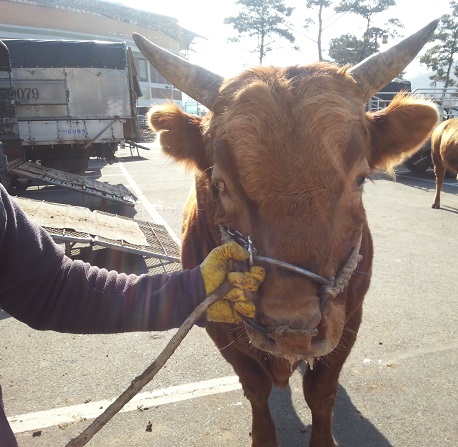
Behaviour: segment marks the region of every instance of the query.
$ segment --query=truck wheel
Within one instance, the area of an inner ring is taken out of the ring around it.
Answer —
[[[409,159],[405,161],[405,165],[410,171],[420,173],[425,172],[430,166],[431,168],[431,161],[430,157],[420,153],[419,153],[412,155]]]

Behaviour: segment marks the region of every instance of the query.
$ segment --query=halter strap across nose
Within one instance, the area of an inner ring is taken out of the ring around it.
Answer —
[[[221,225],[220,228],[223,242],[234,240],[246,249],[247,249],[250,255],[250,265],[253,265],[254,259],[289,270],[303,275],[321,285],[319,295],[320,299],[331,299],[338,295],[348,284],[351,277],[362,258],[360,251],[362,240],[362,229],[358,241],[344,265],[338,274],[336,278],[332,277],[328,279],[310,271],[289,263],[271,258],[256,255],[257,251],[252,242],[251,237],[245,237],[240,232]]]
[[[239,231],[230,229],[226,227],[221,227],[223,232],[225,232],[234,240],[246,249],[249,253],[250,266],[254,264],[254,260],[263,262],[280,267],[287,270],[303,275],[319,284],[326,286],[333,286],[336,278],[326,278],[314,273],[310,271],[289,263],[271,258],[256,255],[257,251],[252,242],[250,237],[244,237]]]

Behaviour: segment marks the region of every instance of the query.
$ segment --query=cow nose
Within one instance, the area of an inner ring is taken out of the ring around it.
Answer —
[[[305,324],[303,321],[299,322],[277,323],[279,322],[273,323],[269,318],[261,318],[267,329],[267,337],[276,340],[282,337],[289,336],[297,336],[301,337],[306,336],[315,336],[318,332],[317,327],[321,320],[321,312],[316,312],[315,314],[306,319]]]

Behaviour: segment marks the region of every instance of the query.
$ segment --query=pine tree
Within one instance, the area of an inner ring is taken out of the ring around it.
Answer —
[[[439,82],[444,83],[444,88],[457,85],[458,71],[458,64],[454,61],[458,51],[458,5],[456,1],[451,1],[450,4],[452,10],[451,14],[447,14],[442,17],[437,30],[432,39],[433,41],[438,42],[435,46],[426,51],[424,55],[420,58],[420,62],[424,64],[434,72],[430,77],[431,81],[431,85],[435,86]]]
[[[404,26],[395,18],[391,19],[381,27],[374,26],[374,15],[383,12],[396,5],[395,0],[342,0],[334,10],[339,13],[351,13],[359,16],[363,18],[366,25],[364,33],[360,38],[352,34],[347,34],[343,35],[338,38],[331,39],[329,53],[330,57],[337,63],[341,65],[349,63],[353,65],[363,60],[372,54],[376,53],[380,47],[380,39],[390,36],[393,37],[398,36],[396,29]]]
[[[294,9],[285,5],[283,0],[239,0],[235,3],[241,6],[241,11],[237,16],[225,18],[223,23],[232,25],[235,30],[239,33],[239,36],[229,39],[233,42],[240,42],[241,35],[246,35],[251,38],[255,37],[258,43],[252,52],[258,55],[259,64],[262,64],[263,60],[267,53],[274,49],[275,37],[278,36],[292,43],[295,41],[295,37],[289,30],[286,18],[291,16]]]

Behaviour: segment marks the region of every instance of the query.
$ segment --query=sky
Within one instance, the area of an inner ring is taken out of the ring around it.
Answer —
[[[229,43],[227,38],[236,36],[236,32],[232,26],[223,23],[224,18],[237,15],[241,7],[233,0],[115,0],[128,6],[176,18],[181,26],[202,36],[202,38],[196,38],[189,54],[190,61],[222,76],[232,76],[245,68],[258,64],[257,56],[249,51],[248,45]],[[278,38],[277,42],[278,48],[268,54],[264,60],[263,65],[278,65],[283,66],[315,62],[319,58],[316,41],[317,29],[313,24],[307,30],[302,26],[306,17],[316,18],[317,11],[305,8],[306,0],[283,0],[286,6],[296,7],[291,17],[295,17],[294,33],[297,41],[293,44],[300,47],[300,51],[295,51],[287,40]],[[425,2],[417,0],[397,0],[395,6],[382,13],[374,15],[374,25],[381,27],[391,18],[398,18],[405,28],[399,31],[405,38],[433,20],[451,12],[450,0],[437,0]],[[349,32],[360,38],[365,28],[365,23],[362,18],[353,14],[336,14],[331,7],[324,11],[323,49],[327,50],[329,40]],[[428,68],[419,62],[417,57],[406,70],[406,79],[411,80],[413,88],[429,87]],[[386,49],[400,40],[390,39],[387,45],[381,46]]]

